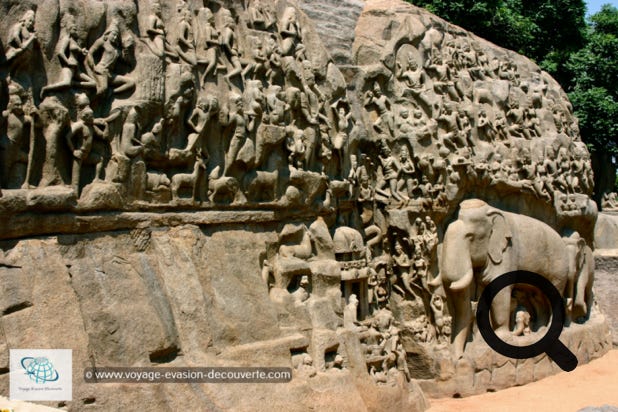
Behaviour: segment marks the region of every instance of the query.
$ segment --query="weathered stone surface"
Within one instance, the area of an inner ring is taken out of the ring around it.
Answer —
[[[615,254],[618,249],[618,215],[614,213],[604,213],[599,214],[596,224],[594,234],[595,248],[600,249],[608,249],[614,251]]]
[[[526,383],[559,371],[546,356],[516,362],[488,349],[473,322],[478,289],[506,271],[525,269],[545,275],[573,305],[568,314],[575,320],[560,337],[582,363],[606,353],[610,346],[609,329],[590,294],[594,271],[591,247],[598,207],[591,201],[592,181],[590,159],[568,101],[559,85],[530,60],[491,44],[416,7],[397,0],[158,1],[35,0],[4,2],[0,10],[3,62],[0,141],[0,294],[0,393],[8,389],[7,350],[16,347],[65,347],[74,349],[74,400],[66,405],[71,410],[147,409],[172,410],[426,410],[425,393],[435,396],[464,396]],[[85,366],[292,366],[294,379],[289,384],[87,385],[79,375]],[[531,290],[517,286],[494,306],[501,316],[494,326],[513,332],[505,339],[525,344],[535,340],[549,321],[549,305]],[[611,224],[601,216],[597,243],[608,246],[614,241]]]
[[[599,256],[595,258],[597,270],[595,272],[595,283],[594,288],[595,298],[601,311],[606,315],[611,331],[613,346],[618,346],[618,297],[614,291],[618,289],[618,257],[614,256]]]
[[[314,23],[317,31],[323,41],[335,63],[343,65],[348,65],[353,63],[351,52],[353,42],[358,18],[363,8],[365,0],[299,0],[299,4],[302,9]]]

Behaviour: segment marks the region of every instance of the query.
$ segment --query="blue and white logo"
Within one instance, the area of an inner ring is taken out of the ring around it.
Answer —
[[[40,401],[65,401],[72,400],[72,349],[9,349],[9,356],[10,360],[9,364],[10,368],[9,384],[11,400]]]
[[[59,380],[59,375],[51,362],[47,357],[25,357],[21,359],[21,365],[25,370],[30,380],[36,383],[40,383],[53,382]]]

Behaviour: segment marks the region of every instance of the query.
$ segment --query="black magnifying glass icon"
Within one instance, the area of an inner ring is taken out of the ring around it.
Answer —
[[[545,352],[561,369],[568,372],[574,370],[578,363],[576,356],[558,339],[564,327],[565,313],[563,298],[560,293],[548,279],[536,273],[522,270],[517,270],[499,276],[486,286],[478,302],[476,317],[478,329],[488,345],[497,352],[508,357],[518,359],[532,358]],[[516,346],[506,343],[495,334],[490,322],[490,310],[492,301],[501,290],[510,285],[519,284],[531,285],[537,287],[549,300],[552,310],[552,318],[550,326],[544,337],[534,344],[523,346]]]

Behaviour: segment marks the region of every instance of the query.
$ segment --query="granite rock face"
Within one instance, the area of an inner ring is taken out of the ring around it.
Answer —
[[[317,31],[335,63],[339,65],[353,65],[352,47],[354,39],[356,25],[365,3],[365,0],[300,0],[299,4],[301,8],[314,23]]]
[[[3,2],[0,8],[2,50],[0,148],[0,314],[0,392],[9,391],[8,352],[10,348],[73,348],[74,398],[65,405],[74,410],[146,409],[269,410],[425,410],[425,392],[435,396],[469,395],[538,380],[559,370],[546,356],[515,362],[487,348],[472,318],[481,289],[504,272],[521,269],[539,272],[559,290],[570,322],[562,337],[581,363],[602,355],[611,346],[607,321],[593,300],[594,262],[592,241],[611,243],[612,235],[594,233],[598,207],[590,198],[592,183],[590,160],[568,100],[556,82],[528,59],[489,43],[420,9],[397,0],[157,1],[33,0]],[[289,366],[294,378],[287,384],[86,384],[81,377],[83,368],[108,366]],[[529,288],[518,284],[496,301],[494,327],[515,344],[535,341],[549,322],[550,305]]]

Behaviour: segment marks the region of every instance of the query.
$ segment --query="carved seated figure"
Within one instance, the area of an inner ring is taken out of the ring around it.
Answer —
[[[531,317],[529,313],[525,308],[520,306],[516,309],[515,316],[515,328],[513,332],[513,336],[519,336],[528,335],[531,333],[530,324],[530,319]]]
[[[274,280],[272,286],[281,289],[287,289],[294,277],[310,276],[311,272],[308,260],[312,255],[312,246],[310,234],[305,225],[300,225],[286,224],[278,236],[278,240],[274,246],[277,248],[276,253],[265,266],[267,272],[261,275],[267,279],[272,275]]]

